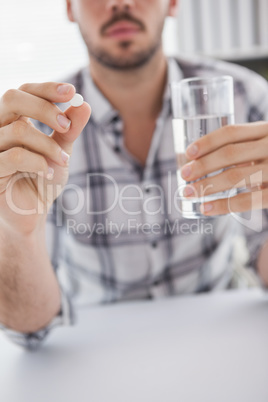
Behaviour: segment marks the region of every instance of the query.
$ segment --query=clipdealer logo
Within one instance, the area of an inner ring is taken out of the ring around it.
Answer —
[[[228,208],[232,217],[245,227],[256,232],[261,232],[263,229],[263,216],[262,212],[263,206],[263,196],[261,188],[263,181],[263,174],[261,170],[249,176],[250,182],[252,188],[256,188],[256,191],[246,192],[251,195],[251,208],[248,212],[243,214],[243,217],[240,213],[232,212],[231,204],[232,202],[232,197],[228,197]],[[244,179],[239,182],[232,188],[237,188],[246,189],[246,180]],[[245,193],[245,192],[240,193],[241,195]]]
[[[37,177],[37,181],[40,194],[44,194],[51,200],[55,199],[55,203],[57,212],[57,226],[63,226],[64,216],[73,217],[82,212],[86,215],[109,215],[115,208],[119,209],[125,216],[141,216],[145,214],[149,216],[166,215],[170,216],[175,212],[181,215],[180,204],[182,186],[172,186],[172,173],[168,171],[166,192],[160,185],[151,183],[149,187],[153,190],[151,196],[145,195],[141,185],[131,184],[120,187],[116,181],[112,176],[101,173],[86,174],[86,187],[80,187],[76,184],[68,183],[62,190],[60,185],[49,183],[40,176]],[[232,196],[228,196],[228,209],[231,216],[243,226],[256,232],[261,232],[263,228],[262,215],[263,204],[261,187],[262,183],[262,170],[250,175],[250,182],[252,187],[259,189],[259,191],[252,191],[247,193],[251,195],[251,208],[248,208],[248,212],[243,214],[232,211]],[[6,191],[6,201],[12,211],[19,215],[27,216],[37,214],[52,213],[52,209],[47,210],[47,204],[38,199],[35,208],[29,209],[21,208],[14,202],[13,195],[13,189],[14,185],[17,181],[26,177],[36,179],[36,175],[28,173],[19,173],[8,185]],[[113,187],[113,195],[107,208],[103,209],[92,210],[92,202],[90,194],[94,191],[94,184],[99,185],[106,186],[109,181],[109,188]],[[246,180],[244,179],[239,182],[230,190],[229,194],[231,194],[233,189],[243,189],[240,194],[246,191]],[[69,199],[72,199],[71,207],[66,206],[64,202],[65,195],[69,192]],[[133,210],[129,207],[134,200],[137,210]]]
[[[213,234],[213,225],[205,219],[189,220],[186,222],[178,218],[173,221],[166,219],[161,223],[156,222],[152,223],[144,222],[146,223],[138,222],[136,218],[128,219],[126,222],[119,224],[106,218],[103,222],[95,222],[91,223],[77,222],[76,219],[70,218],[66,222],[67,235],[72,234],[76,236],[85,236],[90,239],[93,235],[110,235],[117,239],[122,235],[142,235],[149,236],[147,235],[160,236],[169,234],[173,235],[177,235],[181,234],[186,235],[209,234]]]

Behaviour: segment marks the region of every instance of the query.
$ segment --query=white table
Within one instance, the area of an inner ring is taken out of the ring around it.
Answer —
[[[79,321],[76,326],[56,329],[42,349],[37,352],[26,352],[0,336],[0,402],[204,402],[268,402],[268,297],[258,290],[252,291],[232,291],[213,294],[170,299],[159,301],[137,302],[85,309],[79,312]]]

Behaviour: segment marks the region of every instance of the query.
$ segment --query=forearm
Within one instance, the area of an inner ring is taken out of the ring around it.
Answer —
[[[268,241],[266,241],[262,247],[259,254],[257,262],[257,270],[265,286],[268,287]]]
[[[9,232],[1,228],[0,233],[0,322],[6,326],[17,331],[28,333],[37,331],[49,323],[53,317],[57,315],[60,309],[60,292],[58,283],[46,249],[45,238],[45,230],[30,235],[24,236]]]

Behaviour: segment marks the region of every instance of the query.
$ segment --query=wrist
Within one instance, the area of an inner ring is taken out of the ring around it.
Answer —
[[[47,215],[41,217],[38,219],[30,220],[23,220],[19,225],[17,221],[15,225],[13,223],[7,222],[0,217],[0,230],[1,236],[6,239],[10,239],[25,242],[29,241],[30,242],[38,240],[41,236],[42,239],[45,232],[46,221]]]

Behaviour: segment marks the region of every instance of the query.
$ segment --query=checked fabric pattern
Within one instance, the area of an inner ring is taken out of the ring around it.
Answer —
[[[174,197],[177,187],[177,173],[172,132],[172,122],[169,83],[184,78],[196,76],[232,75],[235,83],[235,119],[237,123],[267,120],[268,106],[268,89],[266,81],[249,70],[224,62],[205,59],[182,59],[168,58],[168,81],[163,99],[162,110],[157,121],[146,165],[142,166],[124,146],[123,124],[119,114],[97,88],[90,76],[88,67],[81,70],[74,76],[64,81],[74,83],[77,90],[92,107],[91,119],[75,143],[70,163],[70,174],[69,181],[61,197],[54,204],[47,219],[47,242],[52,263],[58,278],[62,296],[62,310],[45,329],[29,334],[22,334],[1,326],[11,340],[29,349],[37,348],[56,326],[75,324],[75,309],[81,306],[140,299],[148,299],[211,291],[227,288],[231,280],[233,268],[233,249],[237,238],[245,237],[249,256],[248,265],[254,267],[259,249],[267,237],[267,211],[258,211],[258,219],[262,221],[262,231],[258,232],[246,228],[230,215],[189,221],[182,218],[174,203]],[[38,128],[49,134],[49,129],[38,122]]]

